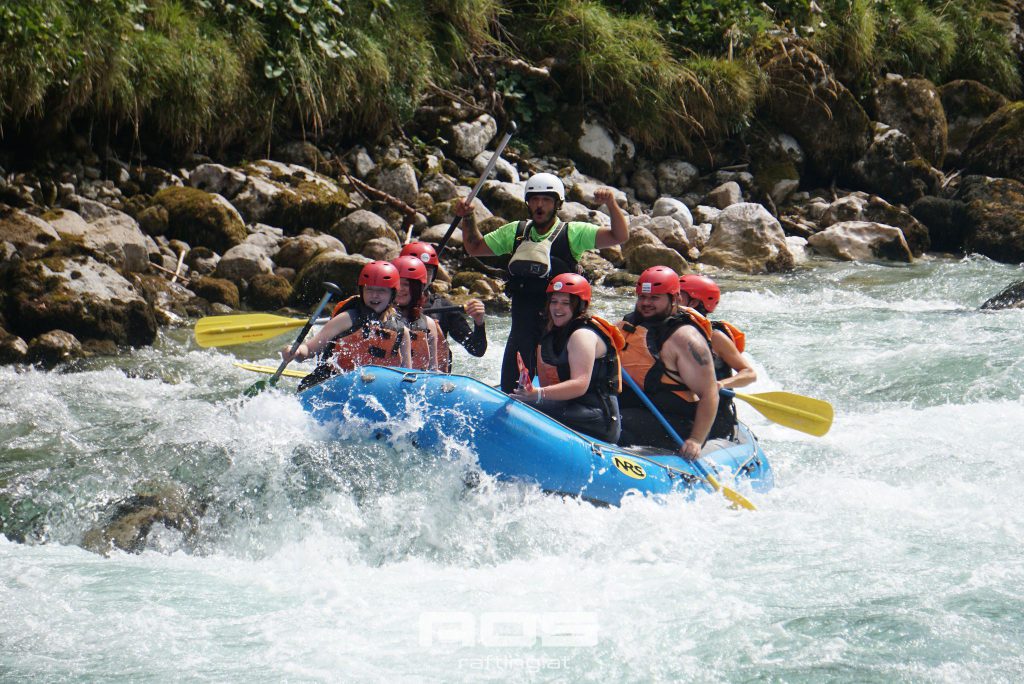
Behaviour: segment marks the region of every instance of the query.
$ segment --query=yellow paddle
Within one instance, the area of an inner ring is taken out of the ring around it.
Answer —
[[[245,370],[267,374],[274,374],[278,370],[274,367],[242,362],[235,362],[234,365]],[[281,374],[285,376],[297,378],[305,378],[310,372],[294,369],[285,369]]]
[[[733,396],[744,401],[771,421],[814,436],[822,436],[828,432],[832,424],[834,414],[833,407],[826,401],[782,391],[768,392],[749,395],[739,393],[729,389],[721,389],[720,394],[724,396]]]
[[[296,319],[265,313],[255,313],[204,317],[197,322],[194,332],[196,341],[201,347],[228,346],[267,340],[304,325],[308,322],[302,319]],[[443,306],[422,310],[426,314],[441,314],[465,310],[460,306]],[[327,317],[315,319],[314,324],[321,325],[331,320]]]
[[[264,313],[204,317],[197,322],[194,333],[197,342],[201,347],[227,346],[259,341],[273,338],[295,328],[299,328],[306,324],[306,320],[296,319]],[[329,319],[318,319],[315,323],[322,323]]]

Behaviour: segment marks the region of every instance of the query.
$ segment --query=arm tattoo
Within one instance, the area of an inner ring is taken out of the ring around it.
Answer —
[[[692,356],[699,366],[706,366],[709,362],[705,349],[696,346],[692,343],[687,343]]]

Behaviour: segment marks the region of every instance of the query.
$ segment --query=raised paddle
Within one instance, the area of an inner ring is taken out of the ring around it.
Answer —
[[[307,321],[303,319],[297,319],[265,313],[254,313],[204,317],[197,322],[194,333],[196,341],[201,347],[228,346],[267,340],[304,325]],[[424,310],[425,314],[446,313],[465,310],[460,306],[443,306]],[[329,317],[315,319],[314,324],[324,324],[331,319]]]
[[[303,327],[292,346],[290,352],[289,357],[293,356],[327,304],[333,294],[342,295],[340,288],[333,283],[324,281],[323,285],[326,290],[315,311]],[[270,379],[258,381],[245,390],[245,394],[251,397],[258,394],[267,388],[275,385],[291,359],[284,359]]]
[[[717,480],[703,465],[698,458],[691,462],[698,472],[711,486],[715,491],[719,491],[736,506],[756,511],[755,505],[736,491],[719,484]],[[669,423],[663,415],[641,389],[628,373],[623,372],[622,377],[675,442],[680,449],[683,445],[684,441]]]
[[[781,391],[753,394],[754,395],[742,394],[730,389],[720,389],[720,395],[729,397],[733,396],[747,403],[764,416],[773,422],[815,436],[822,436],[828,432],[832,424],[834,414],[833,407],[826,401]]]
[[[516,122],[510,122],[507,131],[499,143],[487,164],[477,183],[465,200],[471,204],[479,192],[483,184],[490,175],[513,134],[517,128]],[[440,255],[463,217],[456,215],[453,219],[446,233],[436,247],[436,252]]]

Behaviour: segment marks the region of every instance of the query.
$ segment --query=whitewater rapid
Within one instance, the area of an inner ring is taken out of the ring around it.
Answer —
[[[0,681],[463,681],[467,680],[1012,682],[1024,676],[1024,485],[1015,468],[1024,438],[1024,310],[978,311],[978,305],[1024,272],[980,258],[923,260],[911,266],[835,264],[789,275],[723,277],[721,315],[744,329],[759,381],[747,393],[780,389],[829,400],[837,410],[834,428],[820,439],[774,425],[741,403],[740,414],[758,434],[776,472],[777,488],[763,495],[744,490],[759,511],[733,511],[712,495],[666,505],[635,497],[620,508],[602,508],[487,479],[468,489],[474,454],[456,444],[441,462],[404,444],[368,443],[353,429],[339,433],[314,424],[286,391],[244,400],[240,391],[258,378],[231,365],[241,359],[272,363],[275,344],[200,350],[185,329],[165,332],[157,347],[55,373],[0,368],[0,640]],[[115,503],[156,487],[177,491],[195,518],[194,530],[155,526],[140,553],[96,554],[81,547],[86,532],[108,519]],[[490,318],[490,351],[478,361],[457,350],[458,369],[495,381],[507,320]],[[597,301],[598,312],[612,319],[629,311],[629,293],[605,293]]]

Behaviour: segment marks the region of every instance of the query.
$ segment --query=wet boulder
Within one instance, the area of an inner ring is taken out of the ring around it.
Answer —
[[[256,310],[274,310],[284,307],[292,295],[292,285],[286,278],[273,274],[257,274],[249,282],[246,299],[249,305]]]
[[[988,310],[996,310],[1005,309],[1024,308],[1024,279],[1013,283],[996,295],[989,299],[981,305],[981,309]]]
[[[83,548],[105,556],[115,549],[131,553],[140,553],[144,550],[148,537],[155,527],[161,526],[180,532],[190,539],[197,530],[203,507],[195,505],[189,501],[184,491],[178,485],[150,482],[140,483],[134,494],[113,504],[104,522],[86,532],[82,541]]]
[[[841,260],[848,261],[883,259],[910,263],[913,258],[902,232],[898,227],[864,221],[848,221],[835,224],[809,237],[806,242],[818,253]]]
[[[1007,104],[988,117],[981,127],[976,130],[968,143],[965,159],[967,169],[973,173],[1024,181],[1024,100]]]
[[[376,238],[387,238],[398,244],[399,239],[394,229],[390,227],[385,219],[374,213],[366,210],[360,209],[346,216],[335,223],[330,230],[330,234],[340,240],[350,253],[360,253],[368,242]]]
[[[911,140],[923,159],[931,166],[942,167],[947,150],[947,120],[939,92],[931,81],[919,78],[904,78],[896,74],[890,74],[880,81],[874,93],[877,120],[902,132]]]
[[[497,121],[488,114],[483,114],[472,121],[465,121],[454,124],[451,128],[449,138],[450,142],[450,152],[454,157],[470,161],[486,149],[497,133],[498,129]]]
[[[689,267],[684,257],[675,249],[662,245],[646,243],[638,245],[626,253],[625,261],[627,270],[634,274],[639,274],[651,267],[659,265],[667,266],[678,272],[686,272]]]
[[[655,172],[660,192],[671,197],[678,197],[683,195],[693,187],[699,179],[700,173],[696,166],[688,162],[677,159],[669,159],[661,162],[656,166]]]
[[[246,184],[231,201],[248,223],[264,223],[279,227],[289,234],[299,233],[307,227],[325,231],[339,219],[356,206],[347,190],[332,179],[302,166],[264,159],[242,167],[246,175]]]
[[[231,201],[245,187],[247,180],[246,174],[239,170],[215,163],[200,164],[190,173],[188,181],[189,185],[207,192],[220,195]]]
[[[623,174],[632,170],[636,154],[636,147],[632,140],[616,133],[597,121],[586,119],[581,122],[579,132],[569,154],[578,164],[579,168],[588,174],[607,182],[611,182],[617,179]]]
[[[800,186],[800,174],[804,158],[803,153],[795,139],[772,128],[761,127],[753,133],[753,140],[750,146],[751,168],[757,186],[762,194],[770,197],[776,206],[782,205]]]
[[[233,309],[238,309],[240,305],[240,298],[238,286],[233,282],[227,279],[203,276],[190,280],[189,287],[195,294],[211,303],[225,305]]]
[[[494,170],[494,178],[500,181],[515,184],[519,184],[521,180],[518,171],[514,165],[502,157],[499,157],[495,163]],[[471,160],[474,171],[481,176],[495,153],[491,150],[484,150]]]
[[[974,133],[989,116],[1009,102],[1003,95],[979,82],[971,80],[956,80],[940,86],[938,90],[947,120],[948,138],[947,154],[944,166],[948,168],[957,168],[961,166],[969,142]]]
[[[339,286],[346,297],[358,294],[358,276],[364,265],[373,260],[361,255],[350,255],[335,251],[325,251],[320,253],[296,274],[290,304],[305,307],[314,305],[324,293],[323,282],[332,282]]]
[[[404,160],[399,160],[394,162],[389,162],[377,168],[372,178],[372,182],[376,188],[411,205],[415,203],[419,191],[419,187],[415,169],[412,164]]]
[[[911,215],[927,228],[930,244],[930,250],[939,252],[962,253],[971,231],[971,222],[966,205],[962,201],[937,197],[924,197],[910,207]]]
[[[659,196],[658,181],[655,172],[651,168],[645,167],[634,172],[631,177],[630,182],[638,199],[645,202],[655,202]]]
[[[243,242],[247,235],[244,222],[236,209],[221,196],[189,187],[172,187],[161,191],[154,197],[154,203],[166,209],[168,216],[168,236],[188,243],[193,246],[204,246],[218,252],[223,252]]]
[[[524,189],[522,183],[516,183],[496,181],[487,181],[481,188],[480,197],[490,211],[499,216],[508,217],[528,216],[528,208],[524,196]]]
[[[941,173],[922,157],[913,141],[901,131],[881,123],[875,123],[873,140],[864,156],[852,165],[850,176],[856,184],[871,192],[881,194],[896,201],[909,204],[924,196],[935,194],[940,187]]]
[[[238,284],[246,282],[260,274],[269,274],[273,272],[273,264],[265,249],[257,245],[246,242],[235,246],[225,252],[222,256],[217,265],[214,275],[218,278],[226,279]]]
[[[151,344],[155,338],[157,327],[153,311],[147,302],[135,288],[109,264],[101,262],[88,255],[52,255],[14,265],[5,276],[10,323],[18,322],[11,331],[27,340],[55,329],[65,330],[80,340],[110,340],[119,345],[141,346]]]
[[[631,231],[641,227],[647,229],[661,241],[665,246],[677,251],[681,254],[686,254],[690,248],[690,244],[683,226],[670,216],[661,216],[653,217],[641,216],[632,218],[630,225]]]
[[[742,189],[738,183],[734,181],[728,181],[716,187],[707,193],[706,200],[710,205],[723,210],[730,206],[741,203],[743,199]]]
[[[971,229],[966,246],[967,251],[980,253],[994,260],[1006,263],[1019,263],[1024,261],[1024,183],[1011,179],[980,176],[967,176],[961,182],[956,198],[966,203]]]
[[[76,241],[90,248],[113,257],[119,269],[130,272],[143,272],[149,270],[150,254],[159,254],[159,249],[151,237],[142,232],[137,222],[127,214],[116,212],[88,222],[75,212],[59,209],[47,214],[46,218],[63,239]]]
[[[818,226],[823,229],[840,222],[857,221],[876,223],[895,226],[901,230],[913,255],[918,258],[931,247],[929,229],[903,207],[893,205],[876,195],[871,195],[861,192],[857,192],[838,199],[826,206],[818,219]]]
[[[751,203],[739,203],[726,208],[714,220],[711,236],[700,255],[700,262],[749,273],[776,272],[790,270],[794,267],[794,259],[787,245],[782,227],[778,220],[759,204]]]
[[[26,361],[28,354],[28,346],[24,339],[7,331],[0,327],[0,364],[4,364],[21,363]]]
[[[34,338],[29,342],[27,352],[27,360],[32,363],[38,364],[46,368],[52,368],[58,365],[83,356],[83,347],[80,341],[72,334],[63,330],[51,330]]]
[[[298,270],[304,266],[323,248],[312,236],[305,235],[284,239],[272,258],[276,265]],[[342,244],[339,240],[337,244]]]
[[[0,203],[0,243],[8,243],[12,245],[19,256],[23,259],[32,259],[41,254],[47,246],[60,239],[59,234],[48,222],[18,209]]]

